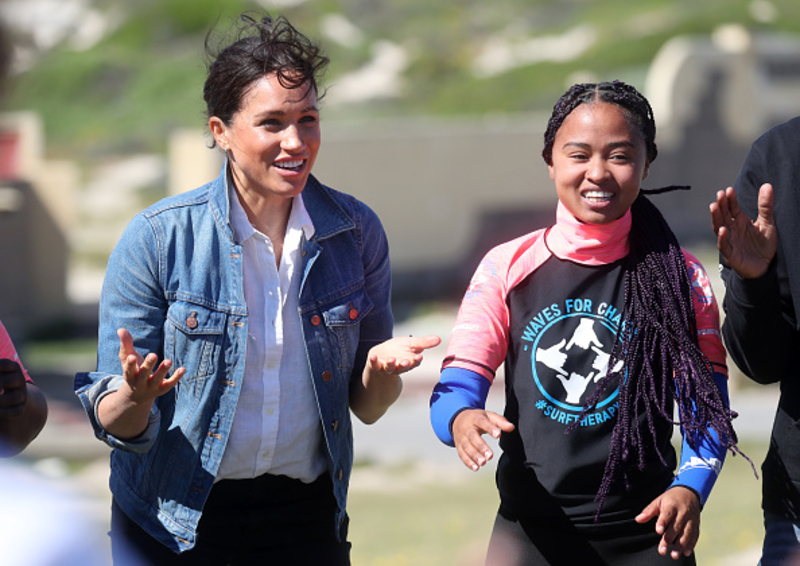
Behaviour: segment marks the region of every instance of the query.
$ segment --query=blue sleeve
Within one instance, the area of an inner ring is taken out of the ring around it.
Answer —
[[[124,381],[119,354],[120,341],[116,329],[127,328],[134,337],[135,348],[143,357],[153,351],[160,360],[164,358],[164,326],[168,305],[159,281],[159,239],[153,226],[141,212],[130,222],[109,258],[99,305],[97,372],[77,374],[75,381],[75,391],[86,411],[96,436],[114,448],[138,453],[145,452],[153,446],[160,426],[159,402],[154,402],[146,431],[136,439],[126,440],[116,439],[103,429],[97,416],[97,408],[103,397],[119,388]]]
[[[485,403],[491,383],[488,379],[475,372],[461,368],[449,367],[443,370],[439,381],[435,387],[430,402],[430,418],[435,433],[442,442],[450,446],[455,446],[451,428],[453,419],[464,409],[485,409]]]
[[[712,489],[721,470],[726,454],[726,449],[719,441],[718,432],[713,429],[709,429],[711,438],[702,438],[695,448],[691,447],[684,433],[683,437],[680,462],[678,473],[670,487],[680,486],[687,487],[699,495],[701,505],[704,505]],[[713,377],[719,389],[726,407],[729,405],[727,378],[724,374],[714,373]]]
[[[351,381],[360,381],[367,362],[369,350],[374,346],[390,339],[392,335],[394,321],[391,306],[391,273],[388,240],[379,218],[371,209],[359,201],[358,216],[361,220],[361,229],[360,240],[363,244],[362,260],[364,267],[364,288],[373,306],[369,312],[361,321],[359,327],[359,341],[351,373]]]

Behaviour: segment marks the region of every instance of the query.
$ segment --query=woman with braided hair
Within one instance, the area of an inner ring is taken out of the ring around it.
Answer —
[[[494,456],[481,435],[499,438],[503,453],[496,470],[500,504],[487,558],[488,565],[534,565],[695,563],[693,551],[699,535],[700,512],[720,470],[726,450],[738,451],[727,401],[727,373],[716,302],[706,274],[697,259],[682,249],[660,213],[639,190],[657,153],[653,115],[648,101],[632,86],[616,82],[574,85],[557,102],[545,133],[544,157],[559,198],[556,224],[496,247],[482,260],[464,298],[431,403],[431,420],[439,439],[456,448],[463,463],[476,472]],[[505,362],[506,407],[503,416],[484,409],[489,388],[501,363]],[[684,434],[679,472],[670,438],[676,423]]]

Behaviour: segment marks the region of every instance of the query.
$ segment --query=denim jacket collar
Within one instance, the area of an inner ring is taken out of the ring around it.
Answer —
[[[310,241],[321,241],[356,227],[354,221],[330,195],[313,175],[309,175],[303,194],[304,205],[313,223],[315,232]],[[230,207],[228,186],[229,180],[227,159],[223,165],[221,175],[209,186],[209,205],[220,230],[234,242],[234,234],[230,221]],[[219,182],[225,184],[224,190],[217,190]]]

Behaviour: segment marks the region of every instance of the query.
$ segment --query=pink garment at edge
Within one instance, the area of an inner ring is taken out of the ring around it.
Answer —
[[[0,324],[0,359],[11,359],[18,363],[23,372],[27,381],[33,383],[27,371],[20,360],[16,350],[10,337],[1,321]]]
[[[621,219],[605,224],[589,224],[578,221],[559,200],[556,224],[548,229],[542,229],[497,246],[485,256],[472,279],[461,306],[449,343],[443,367],[458,367],[478,373],[492,382],[497,368],[504,362],[507,353],[510,315],[506,298],[511,290],[553,255],[559,258],[590,266],[607,264],[625,257],[629,252],[628,237],[631,225],[630,209]],[[691,254],[683,250],[692,285],[693,304],[696,315],[700,348],[718,372],[727,375],[726,356],[719,331],[719,311],[708,276],[699,261]]]

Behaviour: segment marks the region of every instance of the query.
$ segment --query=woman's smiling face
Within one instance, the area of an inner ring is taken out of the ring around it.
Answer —
[[[254,82],[243,95],[240,107],[227,126],[217,117],[211,117],[209,125],[217,143],[227,152],[233,178],[237,188],[240,192],[255,193],[266,199],[294,197],[303,190],[315,161],[321,142],[320,121],[316,92],[307,86],[287,90],[280,82],[274,72]]]
[[[579,105],[565,119],[556,133],[552,154],[552,164],[548,166],[550,177],[554,180],[559,199],[575,217],[587,223],[604,224],[621,218],[637,198],[641,181],[647,177],[649,163],[647,159],[644,138],[637,128],[629,122],[624,109],[614,104],[602,102],[592,102]]]

